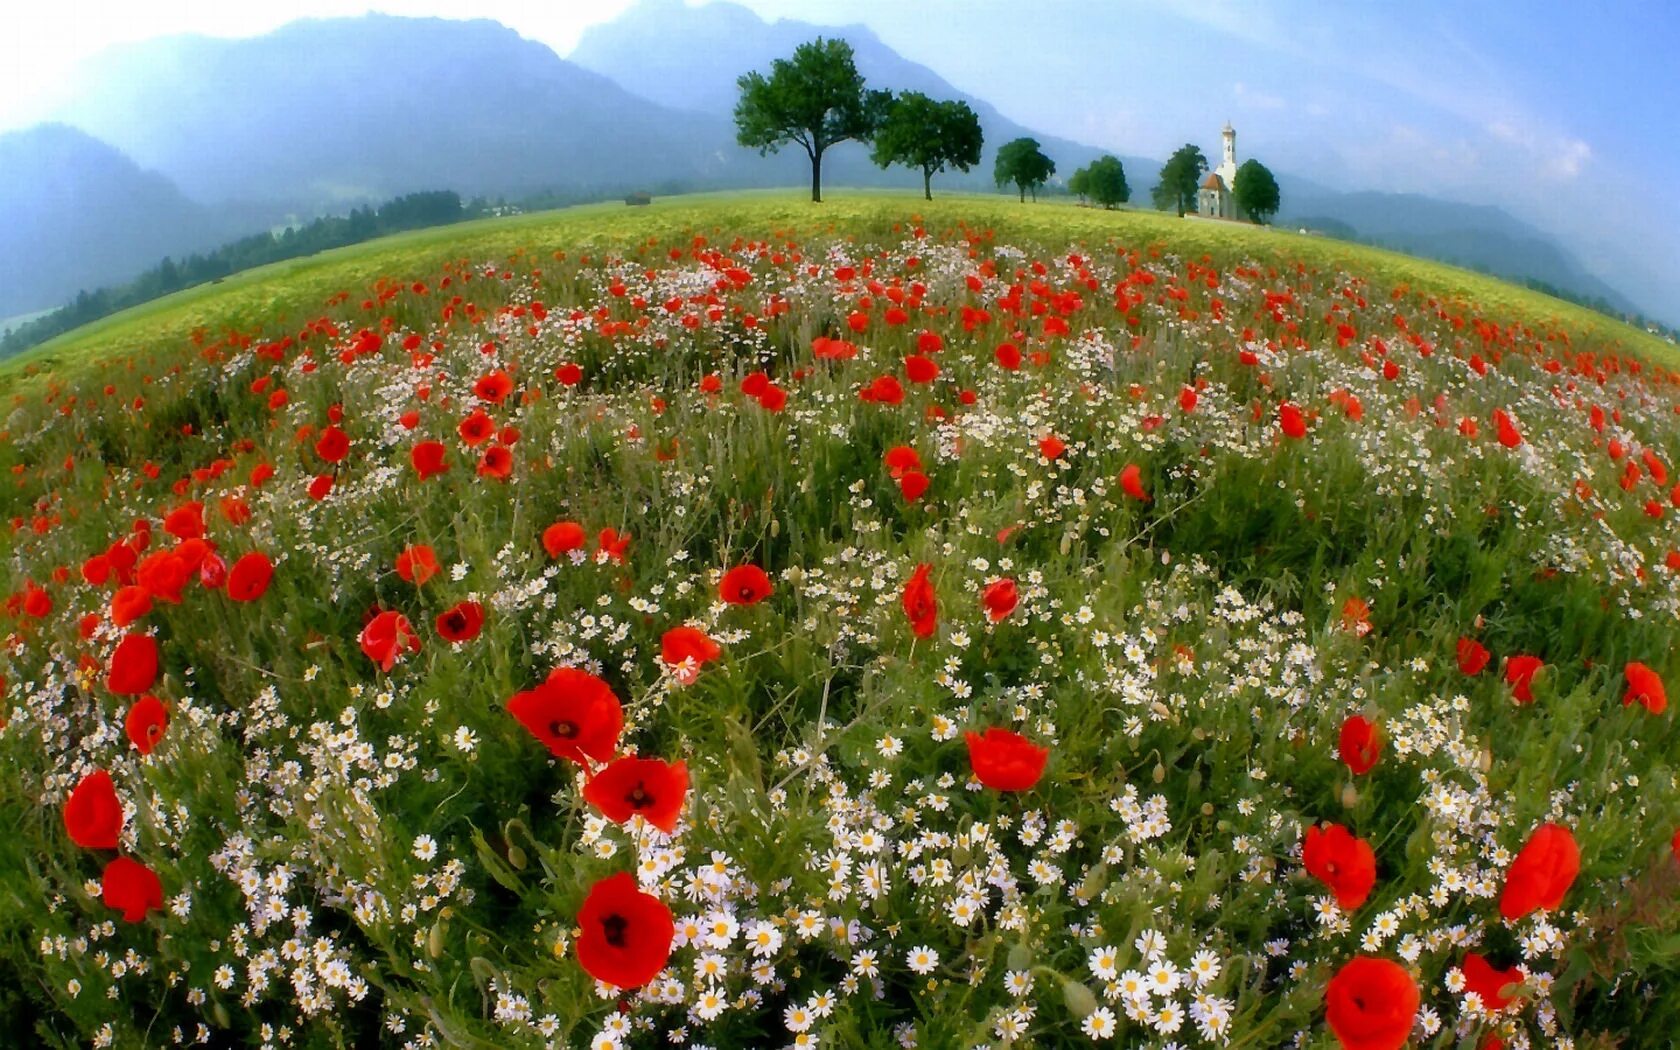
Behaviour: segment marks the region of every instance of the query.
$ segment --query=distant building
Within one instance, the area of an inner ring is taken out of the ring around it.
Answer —
[[[1227,120],[1222,132],[1222,162],[1207,174],[1198,191],[1197,210],[1199,215],[1232,219],[1245,219],[1235,200],[1233,190],[1237,167],[1235,156],[1235,131]]]

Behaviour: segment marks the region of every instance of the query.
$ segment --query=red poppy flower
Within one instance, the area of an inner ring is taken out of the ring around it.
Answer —
[[[924,330],[918,334],[917,349],[919,354],[929,354],[941,352],[944,347],[943,337],[939,333],[929,330]]]
[[[929,579],[931,564],[920,562],[906,583],[902,595],[902,604],[906,615],[910,620],[913,632],[919,638],[933,637],[937,629],[937,597]]]
[[[1511,985],[1522,983],[1524,979],[1519,969],[1513,967],[1502,970],[1494,968],[1485,957],[1475,952],[1468,952],[1460,968],[1466,983],[1466,990],[1477,993],[1486,1009],[1493,1011],[1501,1010],[1521,999],[1519,994],[1502,994],[1503,989]]]
[[[127,857],[117,857],[107,864],[102,875],[102,899],[106,905],[122,912],[123,921],[137,923],[143,921],[148,911],[163,908],[163,895],[161,882],[156,874],[144,864]]]
[[[1382,751],[1383,739],[1380,731],[1375,724],[1362,716],[1354,715],[1344,721],[1339,738],[1339,757],[1354,775],[1362,775],[1370,771],[1378,761]]]
[[[747,564],[732,568],[724,573],[719,586],[720,596],[726,603],[740,605],[754,605],[773,594],[773,587],[770,579],[763,569],[755,565]]]
[[[422,586],[439,571],[439,566],[434,550],[427,544],[409,546],[397,556],[395,563],[396,572],[403,580]]]
[[[139,563],[136,572],[137,583],[158,600],[172,604],[179,604],[182,599],[182,591],[190,581],[193,566],[175,550],[161,550],[149,555]]]
[[[625,560],[627,548],[631,540],[630,534],[621,534],[613,527],[607,527],[600,530],[596,540],[598,553],[603,554],[615,563],[622,564]]]
[[[269,587],[274,571],[273,564],[265,554],[253,551],[244,555],[236,561],[228,573],[226,593],[231,600],[239,602],[250,602],[261,598]]]
[[[661,661],[678,670],[678,678],[685,684],[692,684],[703,665],[719,657],[722,649],[700,629],[684,625],[667,630],[661,638]]]
[[[785,407],[789,396],[785,389],[774,384],[768,384],[758,396],[757,400],[762,407],[771,412],[781,412]]]
[[[1197,405],[1199,396],[1197,390],[1190,386],[1183,386],[1178,397],[1178,403],[1182,413],[1188,414],[1193,413]]]
[[[1140,466],[1136,464],[1128,464],[1121,472],[1119,479],[1123,492],[1131,498],[1144,502],[1149,502],[1150,498],[1142,483]]]
[[[501,369],[482,376],[476,382],[473,389],[476,396],[492,403],[501,404],[512,391],[514,384],[506,372]]]
[[[556,368],[554,374],[557,380],[563,385],[569,387],[577,385],[583,377],[582,367],[575,363],[564,363]]]
[[[1038,446],[1041,453],[1047,460],[1056,460],[1065,452],[1067,447],[1064,441],[1054,434],[1048,434],[1038,442]]]
[[[220,588],[226,580],[227,572],[227,566],[221,557],[212,550],[207,550],[199,563],[199,580],[202,586],[212,590]]]
[[[739,385],[740,391],[745,395],[755,399],[759,398],[770,384],[770,377],[765,371],[754,371],[744,376]]]
[[[120,628],[125,628],[151,611],[152,605],[151,595],[146,588],[137,585],[119,588],[113,595],[110,604],[110,618],[114,625]]]
[[[904,396],[904,389],[895,376],[884,375],[879,377],[868,386],[860,390],[859,396],[862,401],[893,405],[902,403]]]
[[[163,525],[164,530],[179,539],[203,538],[205,531],[202,502],[192,501],[181,506],[172,511],[164,518]]]
[[[1525,704],[1533,702],[1532,686],[1535,676],[1544,665],[1540,658],[1529,655],[1514,655],[1505,660],[1504,679],[1511,688],[1513,697],[1517,702]]]
[[[1515,448],[1523,444],[1523,437],[1510,416],[1502,409],[1495,409],[1493,415],[1499,443],[1506,448]]]
[[[360,646],[365,654],[384,671],[390,672],[405,648],[410,653],[420,651],[420,639],[405,616],[399,612],[387,610],[378,613],[367,623],[359,637]]]
[[[143,755],[150,754],[161,739],[169,720],[167,706],[154,695],[146,694],[132,704],[125,718],[125,732],[132,743]]]
[[[940,369],[936,362],[926,357],[918,355],[912,355],[905,358],[904,362],[906,378],[912,383],[923,384],[930,383],[939,376]]]
[[[1339,906],[1346,911],[1355,911],[1365,903],[1375,883],[1376,871],[1374,852],[1368,843],[1356,837],[1341,824],[1328,824],[1323,827],[1311,826],[1307,829],[1303,849],[1303,863],[1307,872],[1325,884],[1335,897]]]
[[[1015,581],[1011,578],[1000,578],[987,584],[982,592],[981,601],[989,620],[994,623],[999,622],[1008,617],[1018,604],[1018,589]]]
[[[638,813],[652,825],[667,833],[675,831],[689,786],[689,776],[684,762],[670,764],[658,759],[622,757],[613,761],[588,781],[583,792],[585,799],[612,821],[623,824]]]
[[[124,822],[124,814],[111,777],[107,771],[101,769],[85,775],[67,797],[63,811],[64,823],[72,841],[86,849],[116,849]]]
[[[331,492],[334,482],[333,476],[329,474],[323,474],[315,477],[310,483],[307,489],[307,493],[311,499],[318,501],[324,500]]]
[[[1022,361],[1022,354],[1018,347],[1011,343],[1005,343],[999,345],[994,352],[994,357],[999,366],[1006,370],[1013,371],[1020,369]]]
[[[899,478],[899,485],[902,496],[906,502],[915,502],[925,494],[930,485],[930,480],[925,474],[918,470],[913,470],[906,473]]]
[[[1458,666],[1462,673],[1468,676],[1480,675],[1490,661],[1491,653],[1476,640],[1466,637],[1461,637],[1458,642],[1456,652]]]
[[[111,692],[121,695],[140,695],[151,688],[158,674],[158,650],[156,640],[148,635],[132,633],[125,635],[116,646],[111,657],[105,685]]]
[[[612,759],[623,725],[622,706],[606,682],[580,669],[565,667],[554,670],[543,684],[534,689],[518,693],[507,701],[507,710],[556,756],[584,766],[586,757],[599,763]]]
[[[1292,439],[1298,439],[1304,437],[1307,432],[1307,426],[1306,419],[1301,409],[1296,404],[1285,402],[1278,407],[1278,418],[1280,427],[1284,435]]]
[[[922,462],[917,452],[909,446],[900,445],[888,450],[882,459],[892,478],[896,480],[913,471],[922,471]]]
[[[1651,714],[1662,714],[1666,708],[1666,693],[1663,681],[1657,673],[1647,666],[1638,662],[1628,662],[1624,670],[1627,686],[1623,699],[1624,706],[1629,706],[1636,701],[1645,706]]]
[[[347,435],[336,426],[328,426],[321,434],[315,446],[316,453],[326,462],[336,464],[345,459],[349,451],[350,443]]]
[[[472,601],[462,601],[439,615],[435,622],[437,633],[447,641],[453,643],[475,640],[481,631],[485,617],[483,607],[480,603]]]
[[[471,447],[475,447],[490,439],[495,429],[494,421],[481,409],[475,409],[471,414],[462,420],[458,427],[458,433],[464,443]]]
[[[1412,1031],[1420,1001],[1418,989],[1409,972],[1391,960],[1359,955],[1345,963],[1327,984],[1325,993],[1327,1021],[1344,1050],[1399,1050],[1407,1041]]]
[[[542,534],[542,544],[550,558],[558,558],[563,554],[584,548],[586,541],[586,537],[583,527],[575,521],[561,521],[547,527]]]
[[[1571,832],[1563,826],[1547,822],[1535,829],[1508,869],[1499,903],[1500,913],[1507,920],[1519,919],[1537,910],[1553,910],[1559,907],[1579,872],[1580,860],[1579,850]]]
[[[664,968],[669,958],[675,929],[670,909],[658,898],[641,891],[633,875],[623,871],[593,884],[576,918],[580,929],[576,944],[577,961],[593,978],[622,989],[635,989],[647,984]]]
[[[1051,749],[1033,744],[1028,738],[1007,729],[991,726],[983,735],[970,731],[965,733],[971,768],[976,778],[985,786],[999,791],[1016,792],[1029,790],[1041,779]]]
[[[411,449],[411,464],[422,481],[447,471],[446,448],[440,441],[425,441],[417,444]]]
[[[500,480],[504,480],[511,475],[513,467],[513,455],[505,446],[497,445],[486,450],[481,458],[477,471],[479,476]]]

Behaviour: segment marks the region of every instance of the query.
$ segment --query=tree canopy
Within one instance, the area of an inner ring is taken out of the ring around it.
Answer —
[[[1104,155],[1091,163],[1085,171],[1087,175],[1086,187],[1091,199],[1106,208],[1112,208],[1118,204],[1127,202],[1131,195],[1121,161],[1112,155]]]
[[[1089,167],[1083,167],[1076,170],[1069,178],[1067,184],[1068,190],[1079,198],[1082,204],[1089,195],[1090,181]]]
[[[1187,144],[1176,151],[1162,169],[1159,182],[1152,192],[1152,200],[1155,207],[1164,210],[1175,208],[1180,216],[1195,209],[1196,197],[1201,177],[1208,170],[1208,163],[1200,148],[1192,144]]]
[[[1240,165],[1233,180],[1232,193],[1237,204],[1245,214],[1256,222],[1267,223],[1278,211],[1281,201],[1279,188],[1273,175],[1263,164],[1252,158]]]
[[[1036,202],[1036,189],[1043,185],[1056,170],[1054,162],[1043,153],[1038,142],[1030,137],[1022,137],[1007,143],[999,149],[994,168],[994,177],[998,186],[1015,185],[1023,202],[1030,189]]]
[[[827,148],[845,140],[869,140],[892,102],[890,92],[868,90],[856,68],[852,48],[845,40],[820,38],[798,46],[790,59],[774,59],[769,77],[754,70],[737,79],[740,95],[734,114],[739,144],[768,154],[791,142],[799,144],[810,158],[812,169],[812,201],[821,202],[821,157]]]
[[[939,101],[919,92],[904,92],[892,102],[874,135],[873,160],[883,168],[895,163],[922,170],[924,182],[924,196],[931,201],[931,176],[948,167],[965,172],[980,162],[983,137],[978,118],[971,108],[963,101]]]

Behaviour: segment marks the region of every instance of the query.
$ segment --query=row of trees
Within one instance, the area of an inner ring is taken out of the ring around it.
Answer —
[[[797,47],[791,58],[774,60],[768,75],[754,70],[737,79],[740,95],[734,114],[739,144],[770,154],[792,144],[804,149],[811,164],[811,200],[821,202],[822,157],[830,147],[846,141],[870,142],[874,162],[884,168],[897,163],[921,171],[925,197],[931,200],[932,176],[946,170],[968,171],[980,162],[984,137],[976,113],[963,101],[934,99],[920,92],[893,93],[869,88],[855,66],[853,50],[845,40],[820,38]],[[1045,184],[1057,168],[1035,139],[1019,137],[998,149],[993,176],[998,186],[1014,185],[1023,201]],[[1151,195],[1157,208],[1176,208],[1179,215],[1195,209],[1197,190],[1209,164],[1198,147],[1187,145],[1172,155]],[[1130,200],[1130,191],[1120,159],[1105,155],[1070,176],[1069,191],[1109,208]],[[1269,170],[1251,158],[1238,169],[1231,191],[1244,212],[1261,223],[1276,213],[1280,202],[1277,185]]]

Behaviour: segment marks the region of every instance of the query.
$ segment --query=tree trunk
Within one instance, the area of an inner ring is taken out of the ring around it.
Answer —
[[[926,200],[931,201],[931,170],[924,168],[924,196]]]
[[[813,203],[821,203],[821,151],[814,151],[811,156],[812,164],[812,179],[811,198]]]
[[[1026,196],[1025,193],[1025,183],[1017,183],[1018,187],[1020,203],[1025,203]]]

